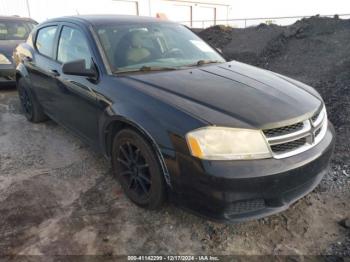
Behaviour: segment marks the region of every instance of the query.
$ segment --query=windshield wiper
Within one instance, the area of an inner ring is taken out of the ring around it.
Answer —
[[[221,62],[217,60],[199,60],[198,62],[197,60],[197,65],[200,66],[206,64],[217,63]]]
[[[163,67],[147,66],[143,66],[139,68],[130,69],[120,70],[116,70],[113,72],[117,74],[121,73],[125,73],[140,72],[146,72],[161,71],[165,71],[176,70],[179,68],[171,67]]]
[[[207,64],[217,63],[221,63],[221,61],[217,60],[198,60],[196,63],[188,65],[186,65],[190,67],[193,66],[201,66]]]

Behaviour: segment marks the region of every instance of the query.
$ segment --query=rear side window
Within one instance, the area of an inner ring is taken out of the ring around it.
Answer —
[[[46,56],[54,58],[53,57],[53,50],[55,37],[57,29],[57,26],[50,26],[40,29],[38,32],[36,40],[36,47],[39,52],[40,53]]]
[[[60,38],[58,47],[57,60],[60,62],[64,63],[82,59],[85,60],[85,65],[88,70],[91,66],[91,57],[92,57],[87,40],[81,31],[77,29],[65,26],[64,26],[62,30]]]

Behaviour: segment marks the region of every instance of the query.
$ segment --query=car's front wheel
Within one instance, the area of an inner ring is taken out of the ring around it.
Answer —
[[[24,78],[20,78],[17,83],[17,88],[20,100],[21,105],[24,113],[27,119],[28,120],[35,123],[41,122],[47,119],[47,117],[43,111],[42,107],[41,106],[29,89],[26,82]]]
[[[137,132],[131,129],[124,129],[115,136],[113,144],[112,157],[112,165],[114,174],[118,179],[125,193],[133,202],[142,207],[150,209],[156,209],[160,208],[165,198],[165,190],[164,179],[162,174],[162,170],[157,157],[151,145]]]

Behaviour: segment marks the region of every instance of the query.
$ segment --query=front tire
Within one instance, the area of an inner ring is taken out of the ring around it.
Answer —
[[[43,121],[47,120],[47,117],[44,112],[41,106],[35,97],[32,93],[30,89],[29,89],[25,80],[22,76],[18,81],[17,84],[17,88],[19,95],[21,106],[26,117],[28,121],[35,123],[43,122]]]
[[[114,174],[118,179],[126,195],[137,205],[149,209],[159,209],[162,205],[165,199],[165,185],[161,167],[158,158],[150,144],[137,132],[131,129],[124,129],[116,135],[113,142],[112,157],[112,165]]]

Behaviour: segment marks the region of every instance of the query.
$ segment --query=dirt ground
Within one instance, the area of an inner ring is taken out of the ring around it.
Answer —
[[[349,216],[350,204],[350,180],[343,169],[334,164],[329,174],[315,191],[298,202],[285,212],[267,218],[235,225],[227,225],[210,222],[192,215],[170,204],[166,205],[163,210],[155,212],[147,211],[133,205],[123,194],[119,185],[112,176],[109,163],[102,156],[95,153],[72,134],[51,121],[40,124],[34,124],[27,122],[20,109],[16,89],[2,89],[0,93],[0,254],[44,255],[65,255],[92,254],[109,255],[136,254],[201,254],[222,255],[255,254],[282,254],[295,255],[308,254],[349,255],[348,229],[339,225],[339,221]],[[335,177],[343,186],[334,182]]]

